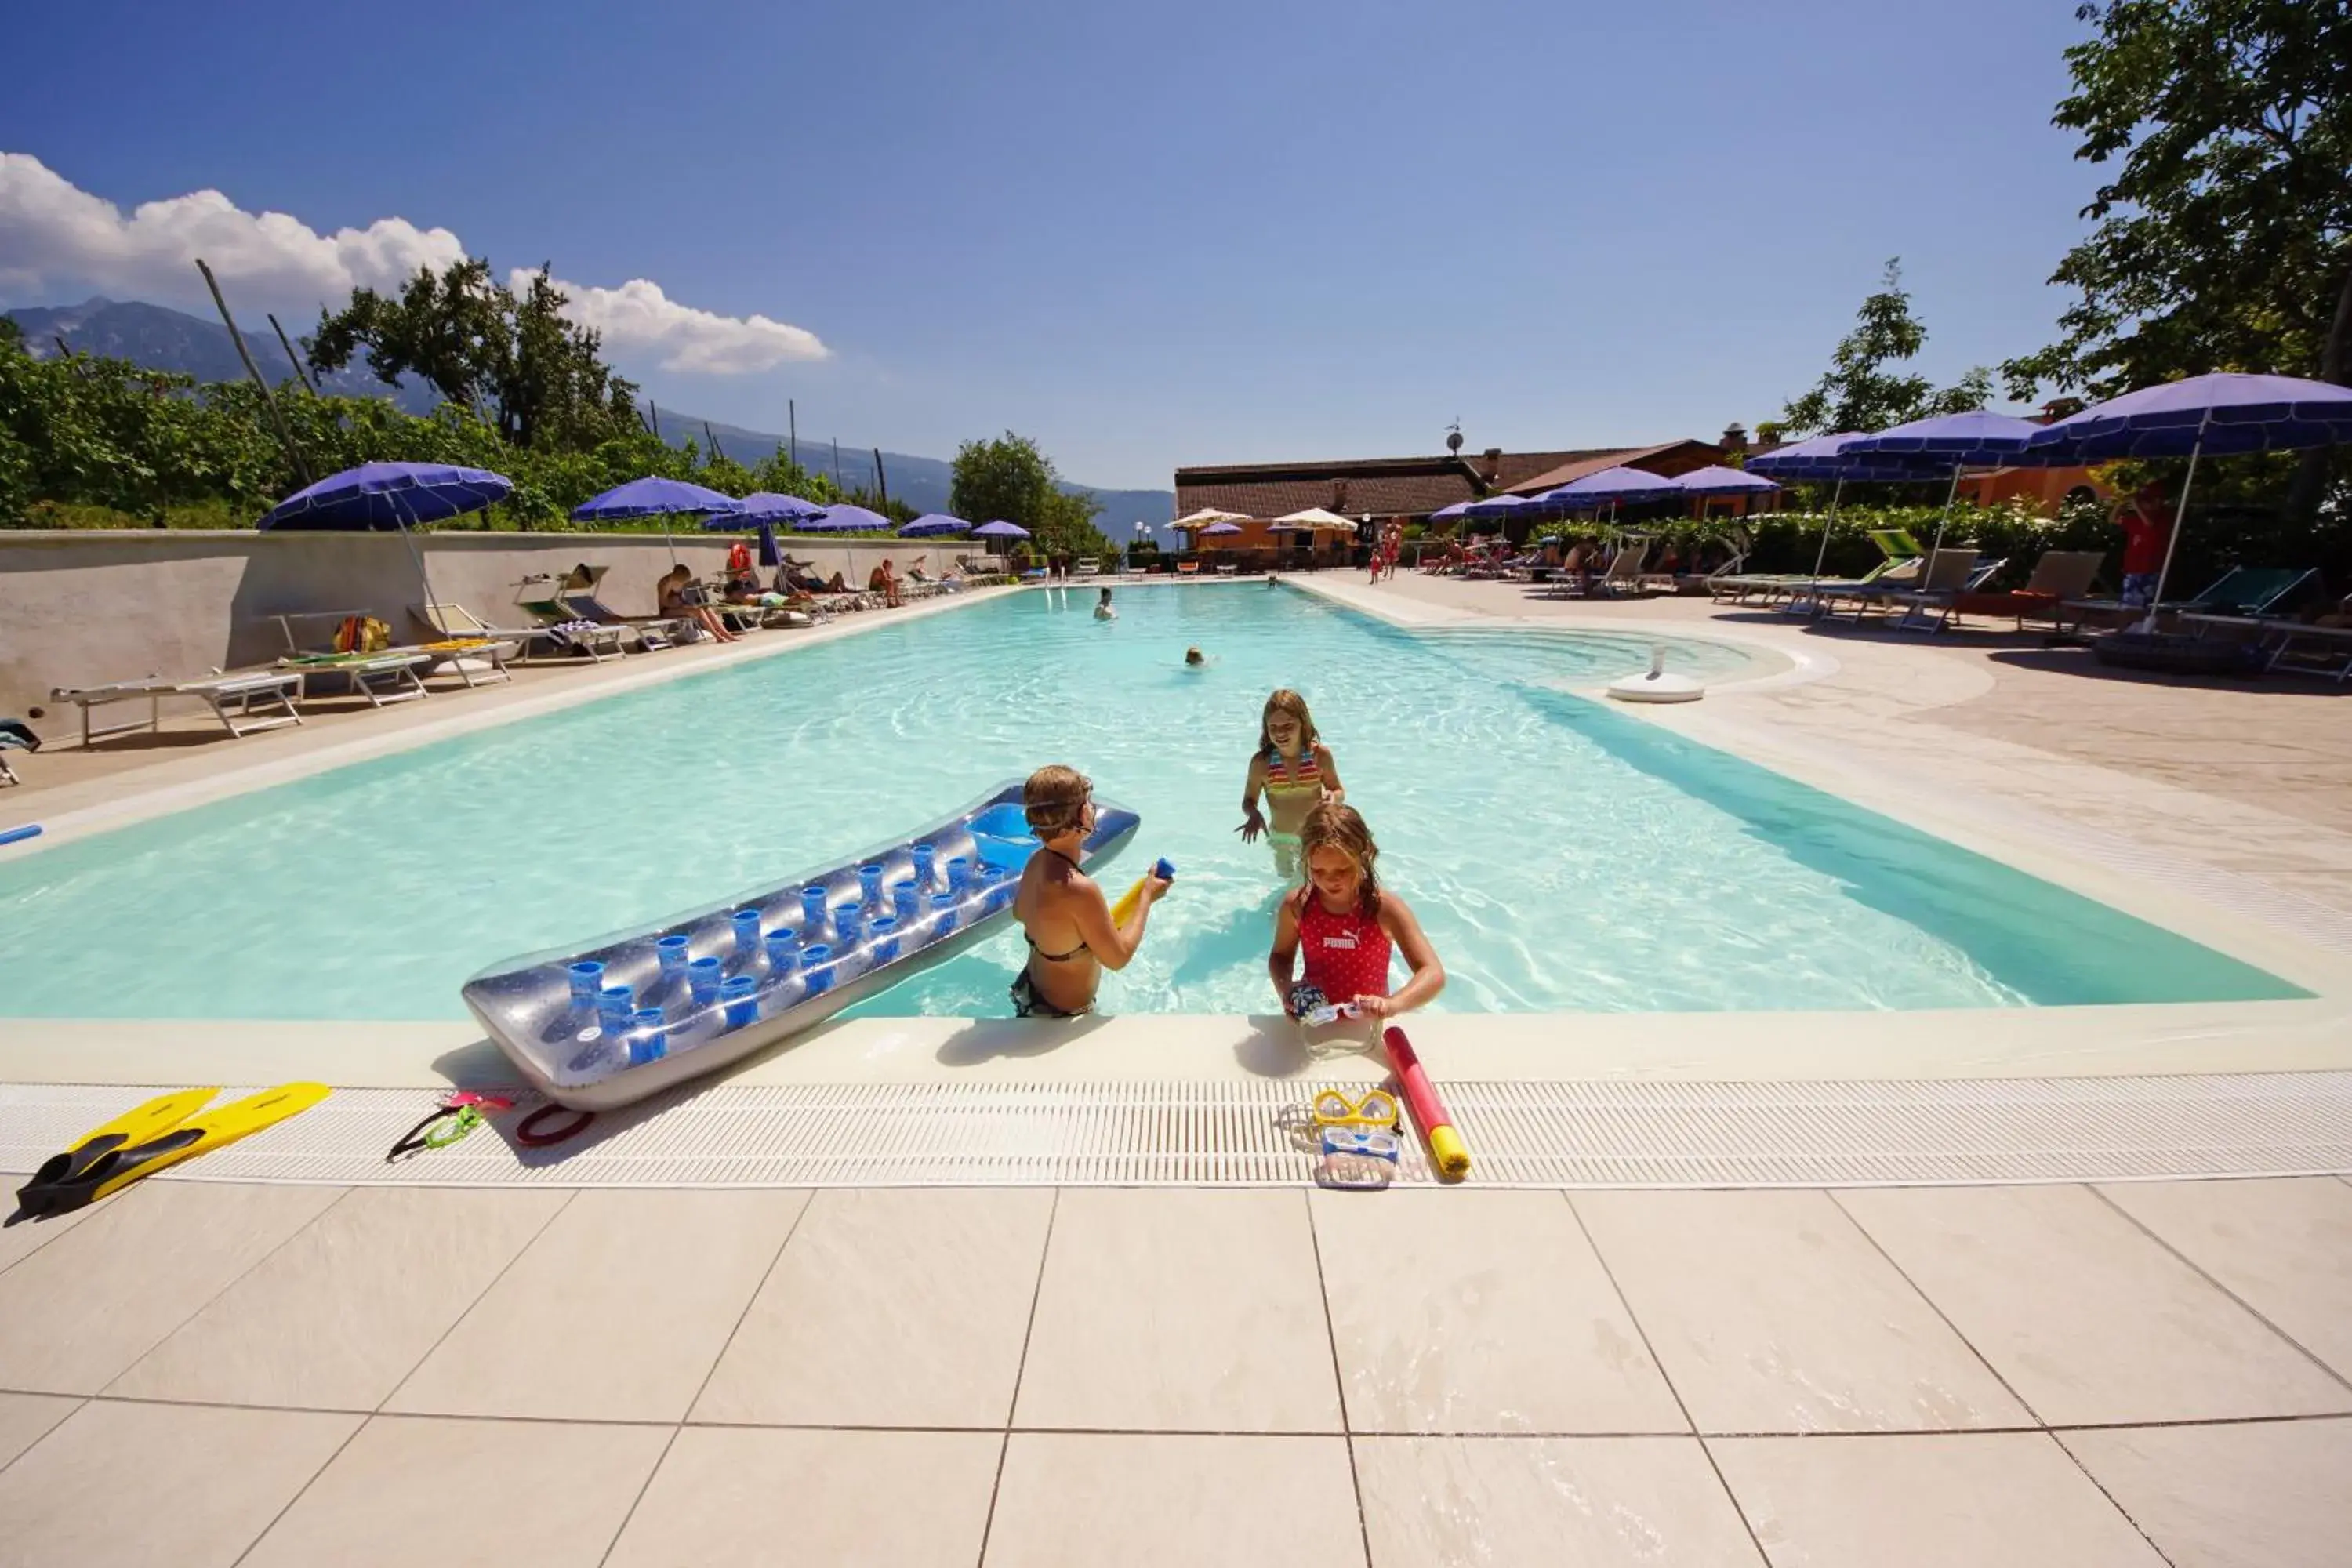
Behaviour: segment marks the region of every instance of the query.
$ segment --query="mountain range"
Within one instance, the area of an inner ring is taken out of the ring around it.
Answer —
[[[127,359],[150,368],[191,375],[200,382],[237,380],[246,374],[227,330],[215,321],[151,303],[93,298],[76,306],[16,308],[5,312],[22,328],[27,349],[39,358],[53,355],[60,342],[73,352]],[[677,446],[690,439],[708,448],[713,440],[727,456],[751,465],[792,444],[786,435],[754,430],[663,406],[647,405],[663,437]],[[1178,542],[1164,525],[1174,517],[1172,490],[1103,489],[1066,482],[1067,490],[1091,489],[1102,507],[1096,522],[1117,542],[1131,539],[1134,521],[1148,521],[1162,543]],[[948,510],[952,468],[946,459],[884,450],[880,458],[888,494],[923,512]],[[317,378],[328,395],[385,397],[410,414],[427,414],[441,401],[432,387],[412,377],[390,388],[359,363]],[[257,368],[274,385],[295,380],[295,367],[266,320],[239,323]],[[839,478],[845,485],[873,489],[875,455],[871,445],[839,442]],[[800,461],[813,472],[835,472],[835,439],[809,436],[797,441]],[[286,324],[296,342],[311,321]]]

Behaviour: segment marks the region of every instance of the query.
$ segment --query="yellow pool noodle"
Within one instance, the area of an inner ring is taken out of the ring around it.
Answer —
[[[1443,1174],[1450,1178],[1458,1179],[1467,1175],[1471,1168],[1471,1158],[1466,1147],[1454,1128],[1448,1124],[1441,1124],[1430,1130],[1428,1141],[1431,1152]]]

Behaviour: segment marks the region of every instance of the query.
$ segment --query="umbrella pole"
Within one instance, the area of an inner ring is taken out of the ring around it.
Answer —
[[[413,513],[405,519],[399,514],[411,510],[404,506],[398,494],[395,490],[390,494],[395,512],[395,521],[417,569],[425,605],[430,605],[436,602],[419,545],[411,531]]]
[[[2201,417],[2197,440],[2193,446],[2180,496],[2177,504],[2172,526],[2168,533],[2164,559],[2160,566],[2158,584],[2145,617],[2136,629],[2147,634],[2155,631],[2175,549],[2187,515],[2187,507],[2206,427],[2211,418],[2210,410]]]
[[[1811,587],[1816,595],[1822,580],[1826,553],[1842,499],[1843,478],[1840,475],[1833,485],[1832,501],[1825,520],[1812,574]]]
[[[1948,521],[1949,514],[1956,500],[1958,484],[1964,465],[1956,460],[1948,496],[1929,554],[1927,569],[1932,569],[1934,554],[1939,551]],[[1923,570],[1921,581],[1925,582],[1926,569]]]

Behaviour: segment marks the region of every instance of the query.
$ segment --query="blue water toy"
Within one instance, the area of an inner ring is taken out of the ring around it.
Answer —
[[[1019,780],[1011,780],[943,820],[822,869],[666,921],[494,964],[464,983],[463,999],[486,1033],[530,1087],[568,1109],[593,1111],[623,1107],[692,1078],[727,1067],[985,941],[1008,922],[1014,879],[1039,846],[1027,831]],[[1090,869],[1128,846],[1140,824],[1137,813],[1097,797],[1097,825],[1081,855]],[[573,1011],[573,964],[602,963],[597,1027],[626,1048],[583,1051],[583,1021]],[[689,957],[698,952],[723,960],[719,984],[688,984]],[[877,867],[879,897],[863,920],[840,921],[871,896],[862,869]],[[742,944],[756,930],[765,963],[745,965]],[[649,1033],[642,1009],[656,1012],[658,1026]]]
[[[1402,1144],[1396,1132],[1369,1128],[1324,1126],[1320,1135],[1320,1152],[1325,1155],[1355,1155],[1381,1159],[1395,1164],[1401,1161]]]
[[[663,1059],[667,1054],[667,1039],[662,1010],[656,1006],[638,1009],[634,1017],[634,1031],[628,1045],[628,1061],[634,1066]]]
[[[41,825],[34,824],[22,826],[0,832],[0,846],[24,841],[40,836],[44,830]]]

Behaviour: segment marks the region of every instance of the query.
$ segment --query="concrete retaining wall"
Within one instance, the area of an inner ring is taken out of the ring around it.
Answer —
[[[361,612],[386,620],[398,641],[426,636],[411,611],[425,598],[407,541],[398,534],[152,531],[0,531],[0,715],[24,715],[58,687],[82,687],[152,675],[187,676],[268,662],[285,650],[277,614],[308,611]],[[530,625],[516,603],[527,577],[562,573],[580,563],[605,566],[604,601],[622,614],[652,614],[656,581],[671,564],[671,546],[657,535],[448,533],[416,538],[436,599],[460,604],[495,626]],[[961,541],[835,542],[810,536],[782,542],[789,554],[858,585],[886,555],[903,568],[919,554],[936,574],[975,547]],[[707,578],[720,574],[730,536],[697,533],[676,540],[677,559]],[[53,721],[44,732],[66,733]]]

